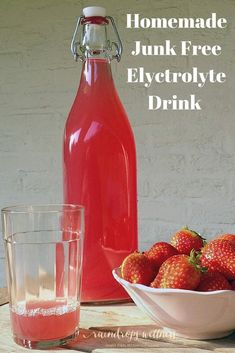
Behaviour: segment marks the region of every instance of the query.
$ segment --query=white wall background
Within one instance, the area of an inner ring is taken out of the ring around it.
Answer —
[[[155,241],[168,238],[171,233],[186,224],[210,237],[218,232],[235,231],[235,100],[234,96],[235,78],[235,0],[127,0],[80,1],[76,0],[0,0],[0,207],[20,203],[61,202],[62,186],[61,153],[63,129],[67,114],[72,103],[79,81],[81,65],[74,62],[69,50],[70,42],[76,19],[84,6],[96,4],[106,6],[108,14],[115,17],[125,49],[121,63],[112,65],[116,84],[129,116],[136,138],[138,158],[139,235],[141,248],[145,248]],[[127,67],[145,66],[146,70],[159,71],[168,68],[174,71],[186,71],[197,65],[202,72],[211,68],[228,73],[228,79],[224,85],[208,85],[202,90],[189,85],[156,85],[148,90],[142,86],[127,84]],[[128,12],[137,13],[147,17],[206,17],[216,11],[219,17],[226,17],[230,23],[226,30],[126,30],[126,16]],[[175,43],[183,39],[192,41],[198,44],[218,44],[223,46],[223,54],[219,57],[198,57],[194,58],[174,57],[134,57],[130,55],[135,40],[140,40],[148,44],[155,44],[169,38]],[[147,112],[147,94],[154,94],[169,97],[175,93],[183,97],[193,92],[204,99],[204,109],[200,112]],[[0,245],[0,286],[5,284],[3,265],[3,247]]]

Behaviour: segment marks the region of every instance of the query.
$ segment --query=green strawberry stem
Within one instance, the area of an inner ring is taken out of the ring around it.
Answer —
[[[199,262],[200,258],[200,254],[198,253],[193,249],[192,249],[189,256],[189,260],[190,264],[192,264],[196,270],[200,271],[202,273],[207,272],[208,269],[206,267],[202,267]]]
[[[199,233],[191,229],[186,225],[186,226],[181,229],[186,230],[187,230],[193,233],[197,236],[203,241],[203,245],[207,244],[206,243],[206,238],[205,238]]]

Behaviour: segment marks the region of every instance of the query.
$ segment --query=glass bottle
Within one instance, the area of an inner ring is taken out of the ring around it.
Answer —
[[[79,18],[71,45],[72,52],[76,60],[80,58],[83,63],[79,88],[66,123],[64,137],[64,203],[80,204],[85,206],[85,232],[82,282],[82,302],[105,302],[119,301],[128,299],[128,295],[112,277],[112,269],[119,267],[126,256],[137,249],[137,196],[136,173],[136,153],[133,133],[125,111],[119,98],[113,81],[110,62],[115,58],[119,61],[122,53],[122,45],[113,18],[105,15],[105,9],[98,7],[90,7],[83,10],[84,16]],[[117,43],[111,41],[109,35],[111,25],[117,38]],[[81,28],[81,37],[77,41],[75,40]]]

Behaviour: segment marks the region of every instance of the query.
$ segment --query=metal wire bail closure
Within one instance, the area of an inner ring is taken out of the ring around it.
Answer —
[[[114,20],[113,17],[109,16],[106,16],[106,19],[110,20],[113,27],[114,32],[117,38],[117,44],[116,42],[112,42],[112,44],[115,48],[115,55],[112,55],[111,61],[113,59],[115,59],[119,62],[121,60],[121,56],[123,51],[123,47],[122,44],[118,31]]]
[[[77,62],[79,58],[82,62],[84,59],[84,55],[82,54],[78,54],[78,46],[80,49],[81,44],[80,41],[76,41],[76,38],[79,31],[79,29],[82,19],[84,19],[84,16],[80,16],[77,21],[74,33],[72,38],[71,45],[71,51],[73,55],[75,61]]]
[[[85,50],[84,50],[81,42],[80,39],[77,40],[80,25],[81,25],[82,20],[86,19],[85,18],[84,16],[80,16],[77,21],[74,33],[72,38],[71,45],[71,51],[75,61],[77,62],[79,58],[79,60],[84,61],[85,59]],[[111,23],[115,34],[117,39],[117,42],[112,41],[110,47],[111,53],[114,49],[115,50],[114,54],[111,54],[109,59],[111,60],[115,59],[119,62],[121,60],[121,56],[123,51],[123,48],[121,40],[116,27],[114,19],[110,16],[106,16],[105,19],[110,20]]]

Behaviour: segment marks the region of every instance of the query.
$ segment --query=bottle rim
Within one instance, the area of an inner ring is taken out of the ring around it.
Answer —
[[[87,24],[91,24],[104,25],[109,24],[109,22],[107,18],[106,17],[98,16],[93,16],[91,17],[86,17],[82,18],[81,23],[82,25]]]

